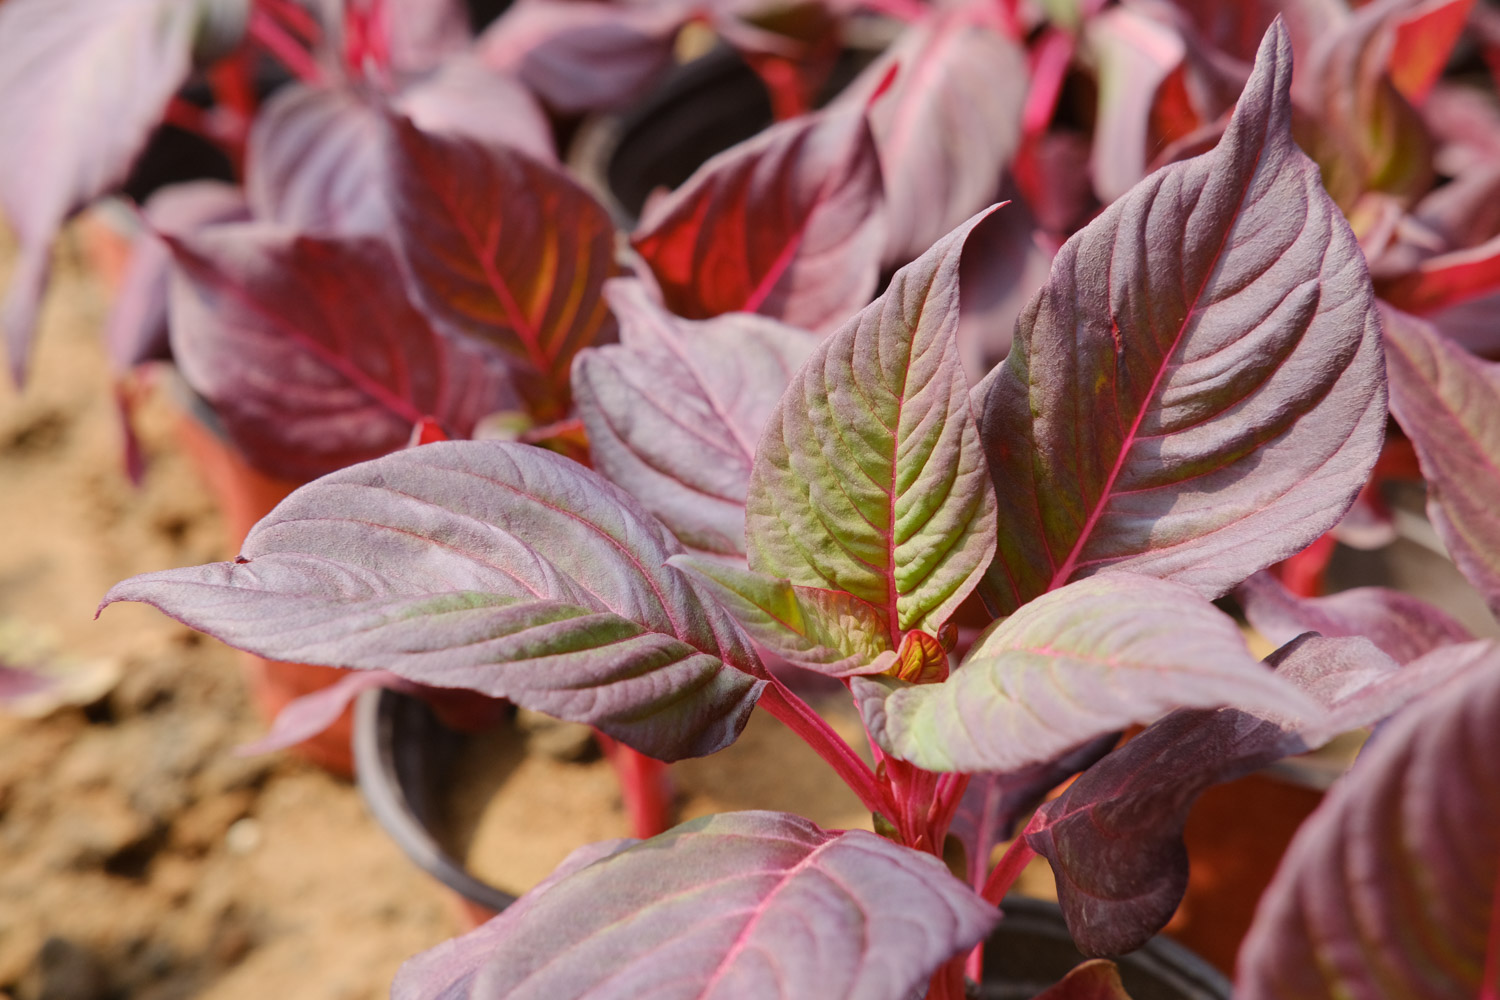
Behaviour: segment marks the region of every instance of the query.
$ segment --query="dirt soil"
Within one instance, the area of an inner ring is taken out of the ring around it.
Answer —
[[[134,489],[122,471],[119,426],[99,337],[108,299],[100,281],[82,266],[84,242],[76,226],[59,245],[56,276],[46,304],[32,381],[19,395],[0,377],[0,645],[51,652],[50,659],[72,666],[102,694],[39,719],[0,716],[0,996],[21,1000],[361,998],[383,997],[401,960],[457,931],[446,896],[404,858],[367,815],[354,787],[286,754],[245,759],[231,751],[263,730],[248,698],[235,653],[140,605],[114,605],[93,621],[96,604],[111,584],[132,574],[228,557],[222,522],[195,473],[174,443],[175,410],[162,398],[147,400],[139,424],[147,464],[143,483]],[[12,246],[0,243],[0,282],[11,268]]]

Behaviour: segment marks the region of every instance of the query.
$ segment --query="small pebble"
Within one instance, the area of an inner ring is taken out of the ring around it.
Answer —
[[[231,824],[225,834],[225,845],[229,852],[236,855],[246,855],[258,849],[262,839],[262,832],[258,823],[253,818],[243,818]]]

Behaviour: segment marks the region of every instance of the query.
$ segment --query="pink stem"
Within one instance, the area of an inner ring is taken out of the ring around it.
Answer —
[[[1073,54],[1075,42],[1071,35],[1057,29],[1048,29],[1033,51],[1031,76],[1032,81],[1023,112],[1023,130],[1028,135],[1036,135],[1043,131],[1052,119]]]
[[[322,82],[323,72],[311,55],[280,23],[268,15],[265,10],[258,8],[251,13],[249,29],[250,37],[286,66],[296,76],[305,83],[316,85]]]
[[[889,799],[874,773],[846,742],[810,706],[773,676],[758,703],[799,736],[831,766],[871,812],[893,819],[895,812]]]

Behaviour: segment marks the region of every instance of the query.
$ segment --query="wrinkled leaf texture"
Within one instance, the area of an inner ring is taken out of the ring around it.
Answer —
[[[467,688],[565,719],[587,723],[643,752],[665,760],[710,753],[736,738],[763,686],[763,669],[739,626],[684,574],[663,564],[682,548],[637,502],[590,470],[542,449],[502,442],[447,442],[404,451],[334,473],[298,490],[252,530],[237,561],[148,574],[118,584],[104,601],[140,600],[230,644],[273,659],[363,669],[383,669],[434,687]]]
[[[0,156],[0,204],[20,243],[20,254],[0,311],[12,376],[18,384],[24,376],[40,297],[47,281],[52,240],[59,226],[74,212],[123,181],[174,94],[186,80],[201,25],[243,24],[248,12],[247,0],[9,0],[0,6]]]
[[[868,303],[876,288],[886,229],[879,158],[863,108],[829,110],[783,122],[709,159],[673,193],[649,205],[631,241],[652,270],[667,306],[678,315],[698,320],[733,311],[757,312],[814,332],[829,332]]]
[[[947,872],[939,860],[864,831],[825,832],[802,818],[783,813],[739,812],[701,818],[577,869],[520,900],[524,920],[503,914],[467,939],[488,952],[484,965],[467,978],[464,938],[448,946],[457,969],[446,971],[438,961],[419,956],[398,976],[398,1000],[431,1000],[438,997],[495,1000],[639,1000],[642,996],[782,1000],[909,1000],[941,962],[983,940],[1000,914]]]
[[[1428,486],[1428,515],[1454,562],[1485,599],[1493,613],[1500,615],[1500,512],[1495,499],[1500,496],[1500,364],[1480,360],[1442,336],[1421,321],[1388,308],[1383,310],[1391,392],[1391,410],[1417,450],[1421,470]]]
[[[1050,761],[1072,748],[1136,722],[1149,722],[1168,709],[1227,705],[1288,717],[1315,718],[1319,707],[1255,661],[1234,621],[1182,584],[1113,571],[1077,582],[1032,602],[984,634],[952,677],[940,684],[904,686],[885,681],[855,679],[854,689],[870,734],[885,750],[928,770],[965,773],[1006,772]]]
[[[1205,596],[1217,596],[1255,571],[1300,550],[1339,520],[1364,482],[1381,446],[1385,399],[1377,320],[1363,255],[1342,216],[1323,191],[1317,169],[1290,140],[1290,45],[1279,22],[1266,34],[1256,66],[1220,145],[1210,154],[1164,168],[1138,185],[1064,245],[1054,261],[1051,280],[1021,315],[1011,355],[974,390],[976,410],[1000,506],[1001,539],[985,592],[1001,614],[1080,576],[1111,566],[1186,583]]]
[[[747,543],[750,569],[800,585],[841,591],[883,610],[894,648],[905,630],[936,632],[974,587],[992,558],[995,530],[994,504],[956,341],[959,313],[958,268],[969,236],[989,214],[988,210],[965,223],[895,275],[885,293],[825,341],[795,377],[770,419],[756,453],[747,502]]]
[[[1235,996],[1247,1000],[1329,1000],[1344,997],[1418,998],[1495,996],[1500,990],[1500,654],[1487,642],[1481,664],[1396,717],[1300,829],[1261,902],[1240,954]]]
[[[434,418],[450,437],[467,436],[481,416],[517,405],[505,362],[486,347],[441,335],[406,298],[397,260],[383,242],[373,238],[327,239],[289,235],[284,229],[253,224],[219,227],[173,241],[178,275],[171,306],[173,355],[189,384],[212,405],[236,443],[256,467],[284,479],[305,480],[402,448],[423,418]]]
[[[574,363],[571,380],[578,411],[587,430],[593,467],[634,495],[690,549],[726,555],[744,556],[745,505],[756,443],[794,373],[818,344],[814,335],[758,315],[735,313],[700,322],[678,319],[653,301],[639,282],[616,279],[606,284],[605,295],[620,326],[621,344],[583,350]]]
[[[613,224],[605,210],[562,170],[518,151],[457,136],[427,135],[406,120],[392,119],[387,134],[396,233],[421,303],[442,323],[496,345],[535,378],[518,375],[517,382],[538,418],[556,419],[566,410],[571,360],[581,348],[614,338],[615,324],[602,295],[603,282],[615,273]]]
[[[1284,757],[1316,749],[1340,733],[1375,724],[1453,678],[1475,669],[1489,648],[1483,643],[1444,647],[1400,668],[1363,638],[1328,639],[1306,634],[1278,651],[1266,662],[1328,709],[1315,724],[1296,724],[1260,718],[1234,709],[1177,711],[1151,726],[1095,765],[1059,796],[1039,809],[1041,826],[1028,834],[1028,843],[1051,863],[1058,886],[1058,897],[1077,945],[1089,955],[1122,954],[1143,945],[1168,922],[1181,900],[1189,876],[1181,832],[1193,803],[1210,786],[1248,774]]]

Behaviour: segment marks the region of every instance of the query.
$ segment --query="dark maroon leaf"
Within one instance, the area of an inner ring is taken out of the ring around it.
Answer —
[[[1035,997],[1034,1000],[1131,1000],[1122,983],[1118,969],[1112,961],[1096,959],[1081,964],[1070,971],[1064,979]]]
[[[298,490],[252,530],[237,561],[147,574],[115,586],[105,601],[141,600],[232,645],[278,660],[392,672],[430,686],[469,689],[597,728],[645,753],[666,760],[714,752],[736,738],[763,686],[763,670],[741,629],[688,576],[664,563],[682,548],[633,498],[586,468],[543,449],[502,442],[446,442],[408,450],[336,472]]]
[[[1480,360],[1442,337],[1421,321],[1392,309],[1382,309],[1391,392],[1391,410],[1415,446],[1428,490],[1428,515],[1458,568],[1484,596],[1493,613],[1500,614],[1500,510],[1496,504],[1500,484],[1500,364]]]
[[[1049,283],[1021,316],[1014,350],[975,390],[974,399],[1001,508],[999,552],[986,581],[987,595],[1006,614],[1043,592],[1110,566],[1175,580],[1215,597],[1255,571],[1300,550],[1338,521],[1362,487],[1381,445],[1385,406],[1377,319],[1363,257],[1342,216],[1323,191],[1317,169],[1290,141],[1290,52],[1284,28],[1273,27],[1224,139],[1211,154],[1164,168],[1136,187],[1061,248]]]
[[[981,887],[988,873],[991,854],[996,845],[1017,835],[1016,824],[1043,802],[1046,796],[1073,775],[1086,770],[1114,748],[1120,734],[1112,731],[1053,760],[1006,773],[979,774],[972,777],[950,825],[949,834],[964,844],[971,886]]]
[[[612,338],[615,324],[601,293],[604,281],[614,273],[614,229],[606,210],[561,170],[515,150],[454,136],[426,135],[405,120],[393,120],[388,141],[396,233],[423,304],[439,321],[497,346],[535,376],[517,380],[539,418],[561,418],[567,399],[569,371],[574,355],[584,347]]]
[[[880,158],[888,218],[887,248],[882,265],[895,268],[917,257],[946,233],[995,200],[1005,168],[1019,145],[1022,107],[1027,87],[1025,56],[1017,44],[977,18],[973,6],[942,11],[908,29],[839,99],[841,106],[865,106],[893,68],[899,67],[893,83],[870,107],[869,120]]]
[[[960,354],[970,383],[975,384],[1005,359],[1011,347],[1017,319],[1025,305],[1045,284],[1049,275],[1054,245],[1044,237],[1032,212],[1019,200],[1006,203],[993,220],[971,237],[970,249],[961,263],[960,281],[961,303],[958,337]]]
[[[20,243],[20,256],[0,312],[13,377],[19,382],[24,376],[38,303],[47,279],[51,243],[59,225],[75,211],[123,180],[172,97],[185,81],[200,32],[219,34],[245,23],[248,0],[9,0],[0,6],[0,153],[0,204]]]
[[[652,301],[639,282],[616,280],[606,285],[606,296],[620,325],[621,344],[581,351],[573,365],[572,384],[580,415],[587,429],[594,468],[641,500],[689,548],[728,555],[744,555],[744,506],[757,441],[792,376],[817,345],[814,335],[758,315],[730,314],[703,322],[680,320]]]
[[[413,427],[428,416],[440,421],[452,438],[467,435],[481,416],[517,405],[504,363],[480,346],[440,335],[406,298],[397,261],[383,243],[372,238],[333,240],[290,236],[284,230],[253,226],[218,227],[174,244],[181,280],[173,295],[173,354],[190,385],[210,402],[235,441],[258,467],[284,478],[305,480],[406,446]]]
[[[248,210],[243,193],[235,186],[215,181],[197,181],[163,187],[142,206],[146,225],[135,238],[130,261],[112,305],[104,334],[106,349],[115,372],[124,373],[142,362],[168,357],[168,297],[171,269],[171,251],[158,235],[188,236],[209,225],[247,220]]]
[[[1339,733],[1374,724],[1457,675],[1477,669],[1490,648],[1486,642],[1444,647],[1400,669],[1365,639],[1304,637],[1278,650],[1267,662],[1277,666],[1277,673],[1327,706],[1327,717],[1311,725],[1284,725],[1232,709],[1177,711],[1159,721],[1103,759],[1039,812],[1040,826],[1028,835],[1028,843],[1052,863],[1061,903],[1077,945],[1090,955],[1119,954],[1141,946],[1168,921],[1181,899],[1187,880],[1187,858],[1180,834],[1192,803],[1209,786],[1247,774],[1279,759],[1319,747]]]
[[[1239,957],[1235,996],[1247,1000],[1326,1000],[1349,997],[1471,998],[1495,996],[1500,989],[1500,655],[1492,643],[1483,643],[1482,663],[1396,717],[1299,831],[1263,899]]]
[[[863,831],[825,832],[800,817],[772,812],[743,812],[704,817],[575,870],[517,904],[526,909],[514,919],[508,912],[450,949],[449,967],[435,957],[419,956],[397,979],[400,1000],[459,997],[638,1000],[671,985],[672,995],[710,1000],[818,998],[822,1000],[910,1000],[941,962],[981,941],[1000,914],[947,872],[939,860]],[[469,977],[473,952],[488,949],[488,959]]]
[[[690,5],[673,3],[617,4],[577,0],[520,0],[481,36],[476,52],[489,67],[516,76],[550,106],[566,115],[628,106],[642,97],[671,65],[675,36],[690,14]]]
[[[1442,646],[1472,641],[1473,635],[1450,616],[1415,596],[1380,587],[1359,588],[1320,598],[1301,598],[1294,595],[1266,571],[1251,576],[1235,592],[1251,625],[1278,647],[1306,631],[1315,631],[1326,637],[1365,636],[1398,663],[1407,663]]]
[[[668,307],[681,316],[700,319],[735,311],[758,312],[809,330],[828,333],[869,302],[876,289],[885,230],[879,158],[862,108],[824,112],[781,123],[710,159],[671,195],[650,205],[631,241],[650,266]]]

